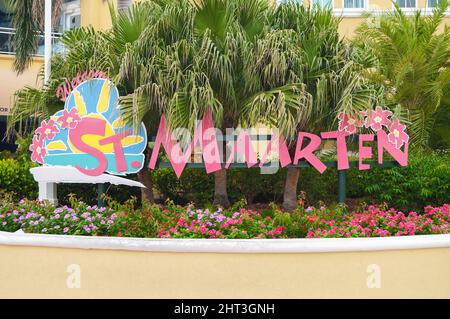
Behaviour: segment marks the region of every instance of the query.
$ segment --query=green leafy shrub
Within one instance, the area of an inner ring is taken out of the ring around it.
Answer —
[[[87,203],[91,205],[95,205],[98,201],[97,184],[63,184],[58,184],[58,200],[61,205],[66,205],[69,203],[68,201],[71,194],[75,195],[80,200]],[[140,203],[140,189],[136,187],[131,187],[120,185],[115,185],[107,184],[105,188],[105,195],[110,197],[121,203],[124,203],[132,197],[138,198]]]
[[[22,198],[37,198],[38,186],[29,170],[36,165],[26,160],[22,159],[7,158],[0,161],[0,189],[10,193],[18,200]]]
[[[201,206],[207,206],[212,202],[214,191],[214,177],[212,174],[208,175],[203,169],[186,169],[178,180],[172,169],[163,168],[153,171],[153,182],[156,189],[164,199],[170,199],[179,204],[186,204],[191,202]],[[266,203],[280,200],[283,194],[283,190],[285,171],[281,170],[276,174],[260,174],[260,169],[232,169],[227,171],[227,184],[228,194],[231,202],[240,201],[243,197],[250,204],[254,202],[261,202]]]
[[[351,170],[348,179],[348,185],[357,185],[347,195],[353,197],[360,197],[364,196],[372,203],[378,203],[385,202],[392,206],[405,210],[419,210],[428,205],[440,205],[450,202],[450,154],[447,152],[431,152],[427,154],[423,153],[410,154],[408,166],[404,167],[387,168],[373,168],[369,171],[363,171]]]
[[[161,168],[153,171],[152,174],[153,184],[163,199],[170,199],[179,204],[185,204],[192,202],[202,206],[212,202],[214,189],[214,179],[212,175],[208,175],[203,169],[186,169],[178,180],[174,172],[171,168]]]
[[[250,169],[240,169],[230,170],[228,176],[228,187],[231,200],[235,201],[244,197],[249,205],[256,202],[261,203],[277,202],[282,199],[284,185],[284,181],[286,174],[285,170],[281,169],[275,174],[261,174],[260,168],[254,168]]]

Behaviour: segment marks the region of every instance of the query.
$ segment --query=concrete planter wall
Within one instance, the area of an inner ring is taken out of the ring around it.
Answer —
[[[366,297],[387,298],[399,297],[450,298],[450,235],[438,235],[384,238],[337,239],[209,240],[142,239],[0,233],[0,298],[17,297],[72,297],[197,298],[343,298],[347,297],[362,298]],[[74,275],[81,288],[73,287]]]

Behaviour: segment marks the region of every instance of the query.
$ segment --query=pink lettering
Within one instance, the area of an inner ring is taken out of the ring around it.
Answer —
[[[322,173],[326,170],[326,166],[321,162],[313,152],[320,146],[321,142],[321,138],[315,134],[300,132],[298,136],[294,159],[294,164],[298,164],[299,160],[304,158],[317,170]],[[302,147],[303,141],[305,137],[310,138],[310,142],[303,150]]]

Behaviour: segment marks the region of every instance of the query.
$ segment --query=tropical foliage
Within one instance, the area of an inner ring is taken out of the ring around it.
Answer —
[[[368,68],[367,77],[372,81],[383,87],[385,102],[393,108],[397,107],[410,124],[408,128],[413,146],[424,148],[435,147],[449,148],[450,130],[448,123],[450,86],[450,25],[443,25],[443,19],[448,8],[448,1],[439,1],[439,5],[430,16],[418,11],[411,15],[407,15],[396,4],[394,12],[381,14],[377,19],[377,23],[366,22],[359,27],[354,43],[359,51],[360,56],[364,58],[364,64]]]

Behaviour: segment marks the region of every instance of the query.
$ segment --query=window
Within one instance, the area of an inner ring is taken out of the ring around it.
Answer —
[[[118,0],[117,3],[118,10],[126,10],[131,6],[132,2],[132,0]]]
[[[64,0],[61,9],[60,23],[58,32],[62,33],[62,32],[73,29],[80,26],[80,0]]]
[[[0,53],[13,53],[12,42],[12,38],[14,34],[14,29],[12,29],[12,10],[7,4],[6,0],[0,0]]]
[[[7,4],[6,0],[0,0],[0,27],[3,27],[8,28],[12,27],[12,18],[11,13],[12,15],[12,10]]]
[[[364,0],[344,0],[344,8],[347,9],[361,9],[365,7],[364,4]]]
[[[400,8],[416,8],[416,0],[397,0],[396,2]]]
[[[432,8],[434,8],[438,6],[440,1],[438,0],[427,0],[427,7]]]
[[[313,0],[313,4],[316,5],[317,5],[323,8],[326,7],[331,7],[329,8],[333,7],[333,1],[331,0]]]

